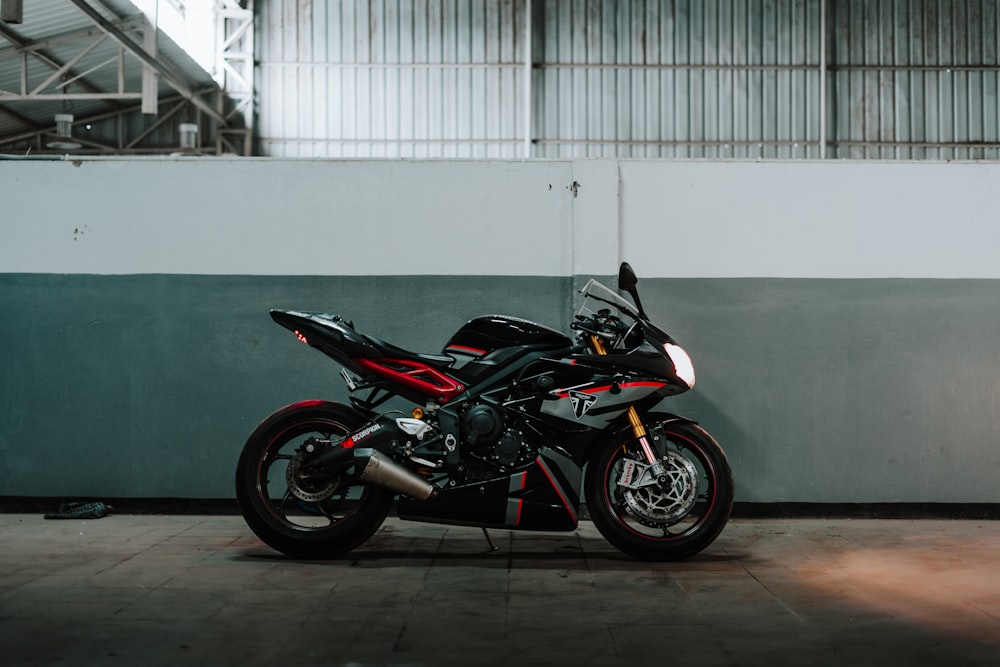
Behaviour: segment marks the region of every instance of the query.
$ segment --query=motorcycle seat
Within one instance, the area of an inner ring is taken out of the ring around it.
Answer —
[[[364,335],[367,340],[387,357],[397,359],[414,361],[424,363],[434,368],[441,369],[449,368],[455,362],[454,358],[450,356],[434,355],[417,353],[409,351],[368,335]]]

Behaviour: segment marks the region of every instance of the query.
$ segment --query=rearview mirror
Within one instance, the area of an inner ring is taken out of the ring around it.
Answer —
[[[618,281],[618,288],[628,293],[632,298],[638,310],[638,314],[643,319],[647,319],[641,303],[636,287],[638,280],[634,271],[630,265],[626,262],[622,262],[620,266]]]
[[[637,286],[637,277],[633,269],[627,262],[623,262],[620,267],[618,279],[618,288],[630,293]]]

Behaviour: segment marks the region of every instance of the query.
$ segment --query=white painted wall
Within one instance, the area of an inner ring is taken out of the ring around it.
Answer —
[[[465,162],[226,160],[112,160],[0,162],[0,187],[5,205],[0,226],[0,272],[115,274],[155,273],[263,275],[568,275],[572,273],[571,164],[564,162]]]
[[[65,161],[0,161],[0,272],[110,274],[361,275],[563,275],[613,274],[620,258],[626,258],[646,277],[999,278],[1000,165],[965,163],[615,161],[307,161],[156,158]]]
[[[623,185],[623,252],[636,267],[663,277],[935,278],[998,278],[1000,269],[1000,163],[809,162],[648,162],[621,162]]]

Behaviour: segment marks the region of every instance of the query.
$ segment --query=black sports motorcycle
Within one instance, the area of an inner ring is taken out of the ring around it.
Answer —
[[[416,354],[362,333],[338,315],[272,310],[271,318],[341,364],[353,406],[318,400],[298,402],[276,411],[256,428],[243,448],[236,472],[236,492],[243,516],[256,535],[274,549],[294,557],[326,559],[359,546],[379,528],[397,495],[397,513],[402,519],[493,528],[556,531],[576,529],[582,490],[591,520],[609,542],[622,551],[643,560],[674,560],[688,557],[707,547],[723,529],[731,512],[734,491],[730,466],[722,449],[704,429],[684,417],[650,411],[663,398],[687,391],[696,383],[691,359],[671,337],[648,321],[638,297],[636,275],[627,263],[620,265],[619,288],[631,295],[633,304],[593,279],[585,286],[583,306],[572,324],[575,340],[547,327],[513,317],[487,316],[471,320],[450,339],[441,355]],[[378,411],[393,396],[415,404],[410,413]]]

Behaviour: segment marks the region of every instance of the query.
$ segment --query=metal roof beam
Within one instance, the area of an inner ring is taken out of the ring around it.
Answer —
[[[41,42],[30,42],[23,39],[16,33],[0,23],[0,35],[14,46],[13,50],[0,51],[0,59],[9,52],[24,58],[25,54],[29,54],[54,70],[60,70],[64,65],[40,50],[50,44],[53,40],[45,40]],[[100,89],[85,79],[79,78],[79,85],[91,93],[102,93]],[[94,31],[82,31],[72,34],[74,37],[92,35]],[[71,70],[66,73],[72,76],[77,75]],[[22,59],[22,68],[26,66]]]
[[[72,67],[74,66],[95,48],[105,39],[106,35],[102,35],[88,45],[75,56],[60,67],[47,79],[32,90],[30,94],[34,94],[39,93],[52,83],[67,74]]]
[[[132,149],[145,138],[151,134],[168,121],[172,117],[185,107],[187,103],[183,98],[176,105],[164,114],[160,114],[156,122],[132,139],[128,144],[123,147],[126,149]]]
[[[219,112],[196,93],[183,81],[176,77],[146,51],[84,0],[69,0],[75,5],[94,23],[138,59],[150,67],[172,88],[224,127],[228,126],[228,122],[224,115]]]
[[[24,130],[5,136],[0,136],[0,146],[21,141],[42,135],[50,134],[54,129],[54,124],[40,125],[25,117],[24,122],[31,125],[36,129],[30,130]],[[141,107],[138,103],[133,105],[74,119],[74,126],[100,122],[108,119],[136,113],[141,111]],[[166,116],[169,117],[173,115],[186,103],[191,103],[180,95],[176,95],[165,99],[161,97],[160,104],[176,104],[180,105],[167,111]],[[6,112],[12,115],[17,114],[6,109],[0,104],[0,112]],[[133,102],[137,102],[141,96],[137,93],[131,98]],[[215,89],[202,89],[201,93],[211,93]],[[130,139],[121,138],[123,144]]]
[[[4,105],[0,104],[0,113],[9,117],[29,127],[33,127],[36,131],[40,131],[44,128],[33,119],[23,115],[9,108]]]
[[[143,94],[139,92],[127,93],[109,93],[105,92],[93,93],[55,93],[21,94],[10,91],[0,90],[0,102],[23,101],[52,101],[101,100],[108,101],[141,99]]]
[[[0,60],[11,57],[15,57],[23,52],[31,52],[45,49],[86,38],[107,34],[95,26],[63,33],[57,35],[36,40],[25,40],[9,29],[4,30],[4,26],[0,25],[0,35],[10,41],[14,48],[0,49]],[[138,16],[114,22],[121,30],[130,30],[138,27],[140,17]]]

